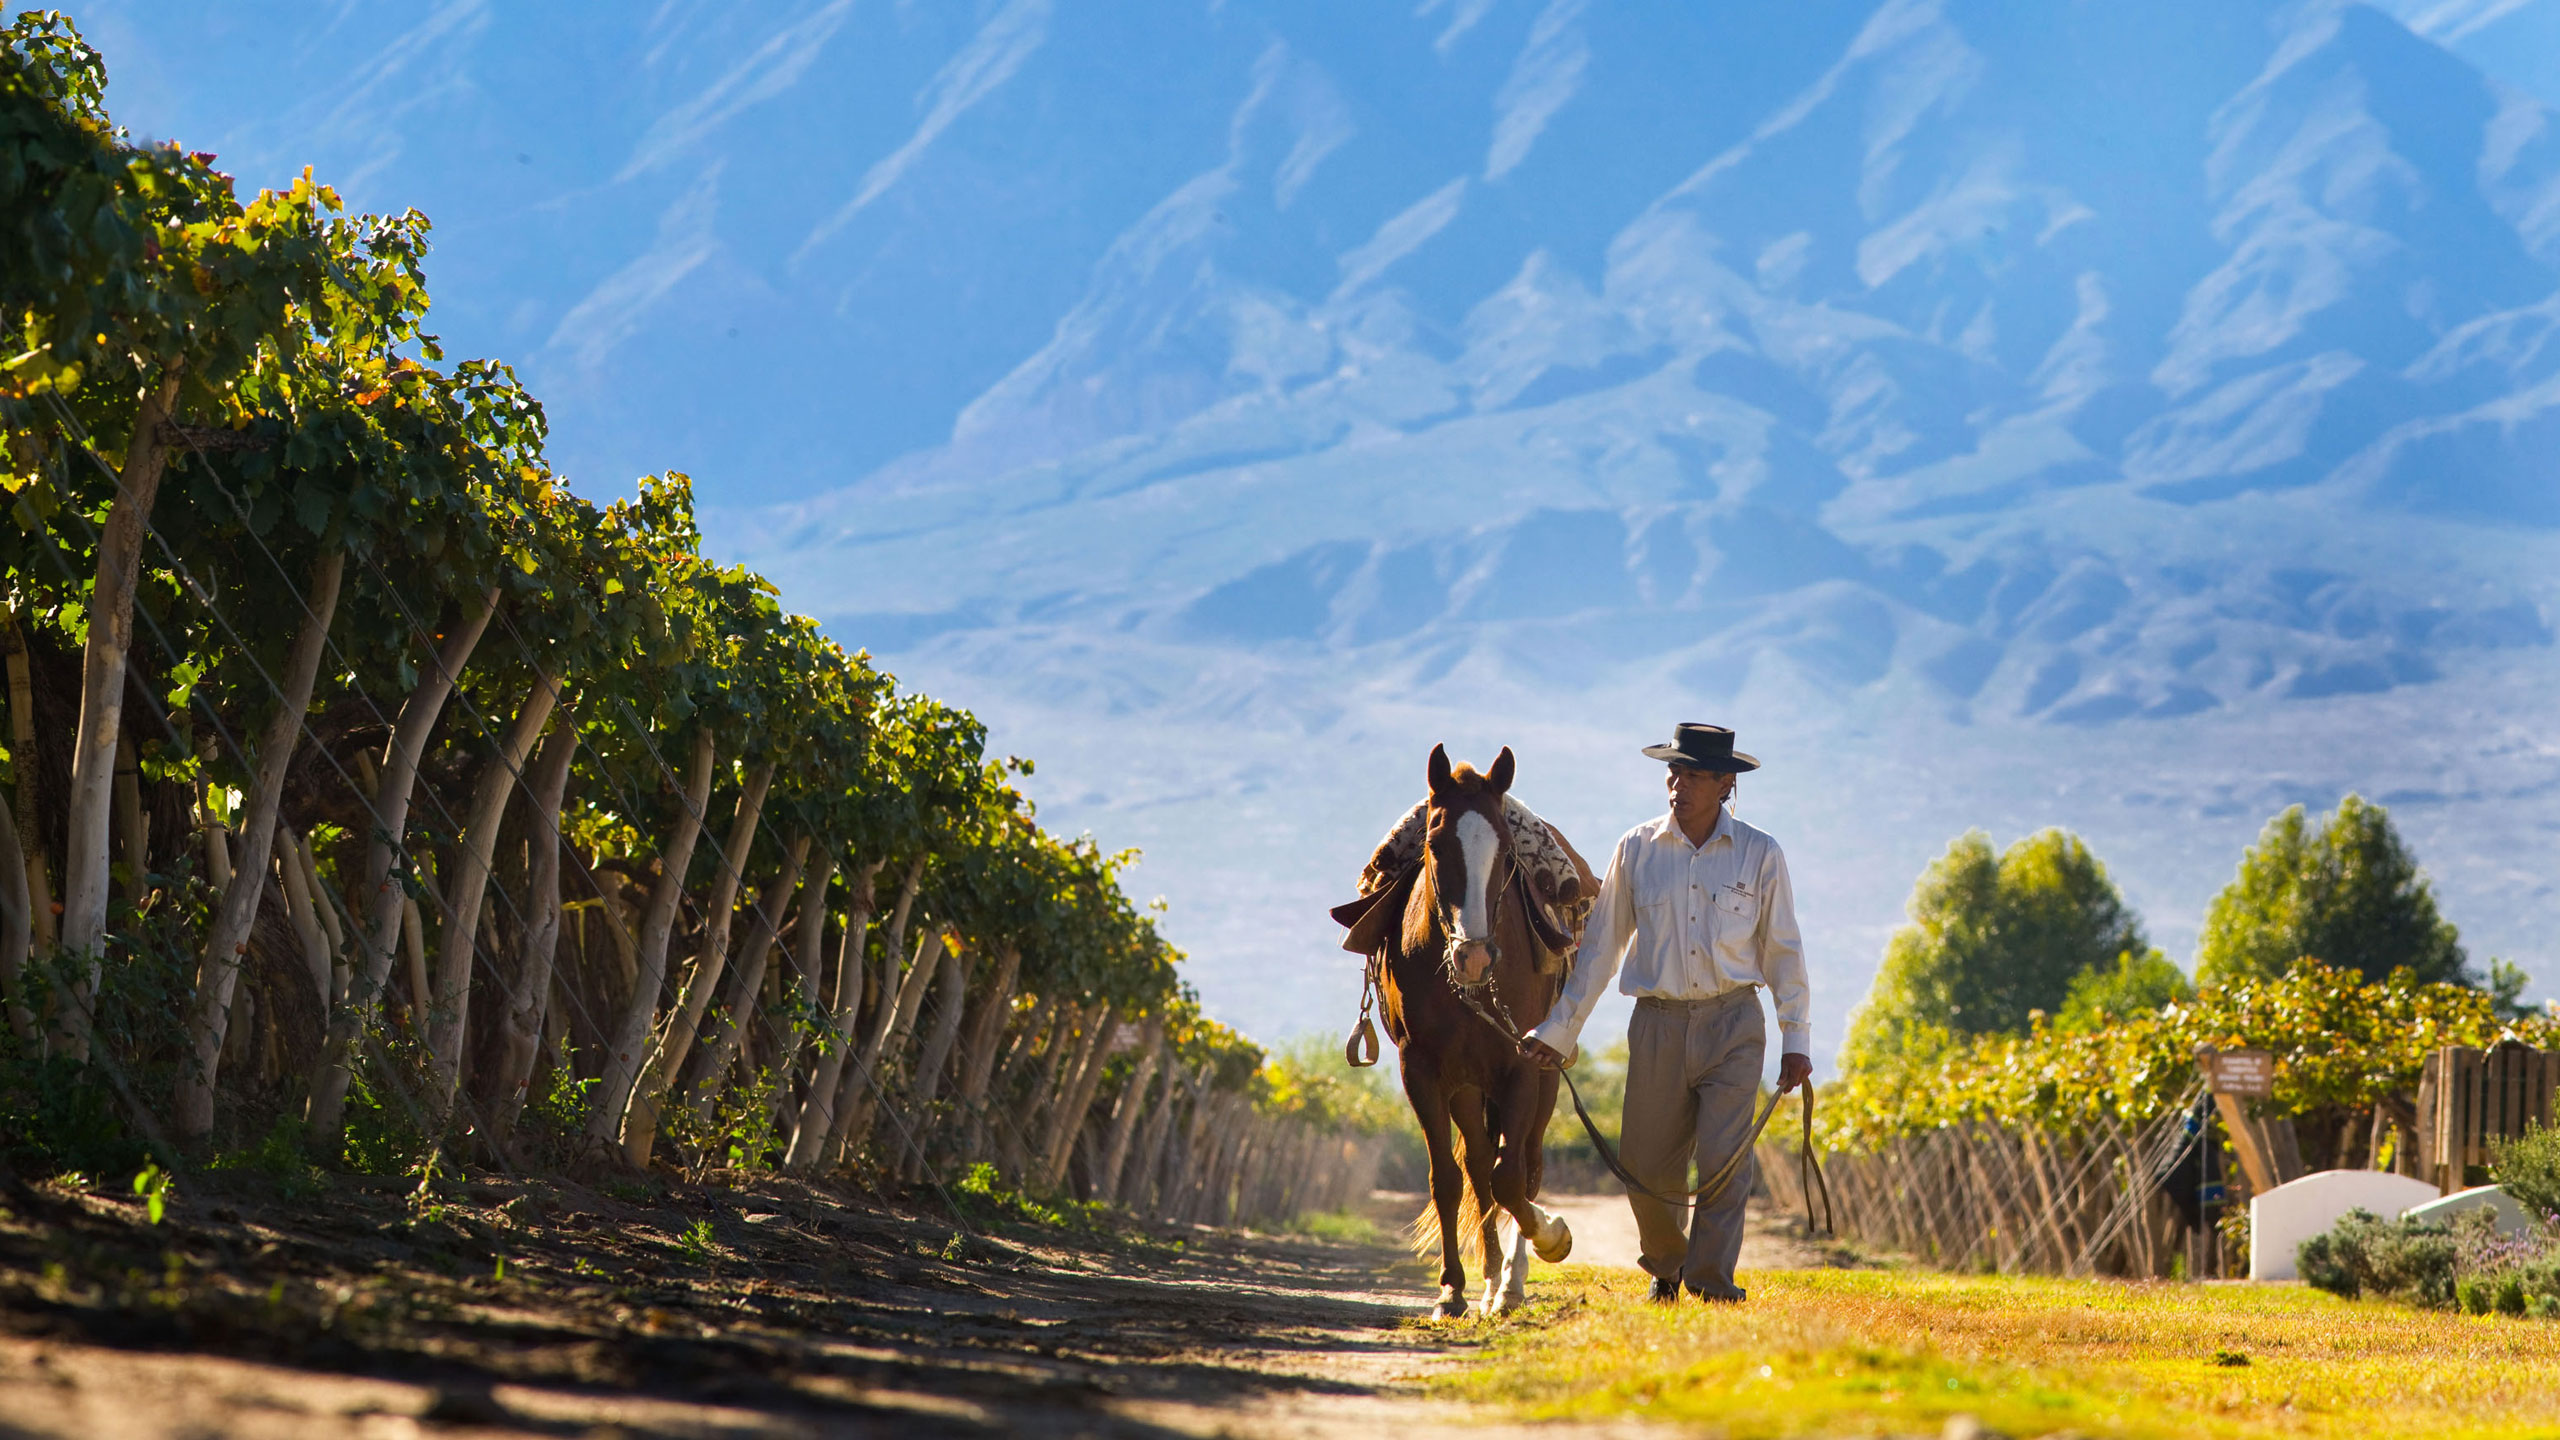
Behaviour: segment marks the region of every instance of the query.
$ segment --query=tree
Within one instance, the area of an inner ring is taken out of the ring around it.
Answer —
[[[341,1128],[359,1040],[379,1009],[417,874],[408,821],[443,713],[494,618],[510,572],[527,573],[508,551],[521,548],[523,536],[514,532],[528,494],[548,489],[540,467],[540,413],[504,368],[467,361],[450,378],[416,365],[396,365],[383,396],[403,418],[417,470],[404,497],[402,538],[420,594],[404,595],[389,583],[369,598],[386,607],[381,625],[351,625],[351,632],[401,637],[391,649],[406,692],[396,711],[367,808],[373,832],[366,846],[355,937],[357,956],[346,992],[332,1008],[328,1033],[311,1084],[306,1120],[316,1135],[336,1136]]]
[[[1924,1037],[2023,1032],[2036,1010],[2054,1011],[2064,1003],[2074,979],[2091,968],[2112,969],[2121,955],[2149,953],[2148,940],[2101,863],[2080,838],[2058,828],[2024,837],[1995,858],[1988,835],[1976,829],[1959,837],[1920,877],[1907,908],[1912,922],[1892,935],[1872,992],[1854,1019],[1843,1057],[1844,1067],[1858,1069],[1933,1043]]]
[[[2182,971],[2156,949],[2138,954],[2130,949],[2119,954],[2113,965],[2094,965],[2073,977],[2055,1020],[2056,1029],[2075,1032],[2099,1029],[2114,1020],[2157,1010],[2168,1004],[2195,999],[2197,989]]]
[[[2197,978],[2207,984],[2280,976],[2302,957],[2315,957],[2375,981],[2406,965],[2421,982],[2474,983],[2456,928],[2439,915],[2431,887],[2382,808],[2350,793],[2324,827],[2313,833],[2302,806],[2293,806],[2269,821],[2207,913],[2198,949]]]
[[[93,1000],[109,939],[110,819],[118,757],[130,739],[123,714],[137,590],[149,560],[144,544],[162,481],[199,429],[248,420],[257,392],[291,396],[312,352],[381,356],[392,344],[420,338],[422,222],[341,220],[338,196],[309,177],[243,205],[209,157],[138,145],[111,125],[103,109],[104,63],[58,16],[30,12],[0,32],[0,216],[0,351],[12,356],[1,384],[16,453],[65,457],[54,477],[82,512],[104,509],[91,547],[94,578],[86,603],[81,703],[72,747],[59,942],[74,967],[55,1018],[57,1049],[81,1061],[88,1057]]]

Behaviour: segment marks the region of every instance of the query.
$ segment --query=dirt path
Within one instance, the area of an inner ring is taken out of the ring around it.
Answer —
[[[777,1183],[626,1198],[559,1183],[477,1183],[436,1204],[339,1180],[317,1195],[187,1193],[158,1228],[129,1203],[52,1186],[17,1187],[0,1214],[0,1434],[94,1439],[431,1434],[734,1437],[868,1435],[1419,1437],[1506,1434],[1498,1418],[1424,1396],[1423,1381],[1471,1354],[1470,1330],[1418,1323],[1430,1289],[1421,1266],[1383,1246],[1169,1228],[1065,1237],[988,1216],[861,1204],[812,1188]],[[1613,1260],[1622,1200],[1562,1199],[1577,1226],[1579,1259]],[[1380,1216],[1406,1217],[1409,1201],[1381,1195]]]
[[[1633,1214],[1623,1194],[1599,1195],[1548,1195],[1539,1202],[1566,1217],[1576,1238],[1574,1248],[1566,1263],[1636,1268],[1640,1246]],[[1738,1264],[1738,1270],[1816,1268],[1841,1263],[1838,1257],[1797,1237],[1796,1229],[1781,1218],[1765,1215],[1755,1207]],[[1533,1267],[1533,1277],[1547,1267]]]

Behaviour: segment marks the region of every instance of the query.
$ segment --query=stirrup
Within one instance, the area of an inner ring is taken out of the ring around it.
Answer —
[[[1357,1024],[1346,1041],[1344,1052],[1345,1064],[1354,1069],[1373,1067],[1380,1059],[1380,1045],[1371,1017],[1376,981],[1374,970],[1364,968],[1364,981]]]
[[[1380,1057],[1380,1045],[1375,1029],[1370,1020],[1364,1014],[1346,1041],[1344,1056],[1346,1063],[1352,1068],[1367,1068],[1375,1065]]]

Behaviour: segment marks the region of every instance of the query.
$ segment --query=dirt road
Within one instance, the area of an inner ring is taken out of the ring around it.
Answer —
[[[1475,1330],[1420,1323],[1429,1277],[1414,1261],[1384,1246],[1170,1228],[1075,1235],[923,1206],[885,1208],[782,1182],[623,1197],[557,1182],[475,1183],[436,1203],[339,1179],[318,1195],[185,1192],[163,1225],[145,1224],[136,1204],[50,1185],[16,1187],[0,1215],[0,1434],[101,1440],[417,1434],[756,1437],[863,1435],[1201,1436],[1500,1435],[1509,1427],[1421,1393],[1429,1374],[1466,1361]],[[1577,1224],[1579,1260],[1633,1253],[1611,1228],[1614,1199],[1560,1200]],[[1405,1197],[1380,1196],[1381,1217],[1411,1214]]]

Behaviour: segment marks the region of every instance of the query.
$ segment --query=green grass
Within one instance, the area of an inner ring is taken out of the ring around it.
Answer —
[[[989,1229],[1010,1226],[1067,1232],[1100,1239],[1113,1233],[1114,1219],[1106,1205],[1060,1197],[1045,1199],[1007,1185],[994,1165],[979,1161],[950,1185],[950,1197],[971,1220]]]
[[[2560,1323],[2418,1311],[2378,1301],[2347,1301],[2298,1286],[2191,1285],[1949,1275],[1908,1270],[1745,1273],[1752,1299],[1742,1307],[1653,1307],[1642,1274],[1572,1265],[1533,1285],[1529,1310],[1491,1331],[1481,1360],[1436,1384],[1458,1397],[1510,1406],[1533,1418],[1638,1416],[1703,1425],[1728,1438],[1937,1432],[1951,1415],[1971,1414],[1999,1433],[2148,1437],[2560,1436]]]
[[[1305,1212],[1291,1218],[1285,1227],[1289,1232],[1326,1240],[1359,1245],[1396,1245],[1396,1238],[1369,1217],[1348,1209],[1325,1212]]]

